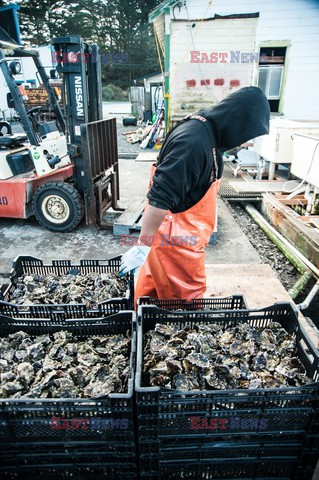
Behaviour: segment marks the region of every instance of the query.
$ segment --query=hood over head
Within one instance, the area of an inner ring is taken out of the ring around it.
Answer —
[[[244,87],[231,94],[217,104],[209,108],[202,110],[197,113],[209,121],[213,129],[214,135],[219,149],[223,151],[229,150],[253,138],[269,133],[269,126],[270,110],[268,100],[260,88],[256,87]]]

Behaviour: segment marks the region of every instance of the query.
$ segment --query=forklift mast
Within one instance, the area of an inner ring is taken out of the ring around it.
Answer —
[[[32,58],[39,74],[42,82],[48,94],[49,99],[57,119],[57,124],[61,132],[65,134],[65,122],[56,96],[53,88],[49,82],[49,80],[44,68],[39,58],[39,53],[35,50],[29,49],[23,46],[17,45],[14,41],[10,42],[0,39],[0,67],[14,102],[15,108],[19,115],[26,134],[31,145],[38,146],[40,143],[40,138],[38,133],[34,128],[28,114],[20,91],[15,81],[14,76],[7,63],[12,61],[11,56],[20,57],[27,57]],[[10,57],[8,56],[8,52],[10,53]]]
[[[2,18],[0,8],[0,68],[3,74],[13,99],[15,108],[19,114],[26,134],[31,145],[36,146],[41,145],[42,139],[32,122],[24,104],[23,98],[17,85],[10,64],[15,57],[31,57],[41,78],[42,83],[47,92],[49,102],[55,113],[57,126],[60,132],[65,135],[68,146],[68,153],[74,164],[73,175],[74,185],[80,194],[84,203],[87,224],[98,227],[109,227],[110,223],[105,218],[105,212],[111,207],[116,210],[120,209],[117,203],[119,199],[119,171],[116,126],[116,118],[103,119],[102,102],[101,67],[99,56],[99,47],[94,44],[88,44],[78,35],[59,37],[52,40],[54,59],[57,71],[62,77],[62,93],[64,109],[62,114],[57,97],[41,62],[37,51],[23,46],[19,36],[14,34],[14,29],[9,31],[7,26],[18,22],[8,22],[7,16]],[[13,9],[15,14],[17,9]]]
[[[52,38],[51,44],[54,48],[54,60],[56,70],[63,77],[63,86],[62,91],[66,124],[66,132],[69,142],[69,153],[75,165],[74,176],[75,186],[85,201],[86,220],[89,225],[101,227],[110,227],[109,223],[103,218],[107,209],[111,207],[115,210],[121,209],[117,203],[119,199],[119,171],[116,126],[116,118],[103,119],[102,98],[101,66],[98,45],[85,43],[79,35],[70,36]]]
[[[69,153],[74,159],[76,165],[75,174],[75,183],[78,190],[83,194],[85,190],[85,159],[83,153],[81,133],[81,125],[103,119],[102,106],[101,79],[101,65],[98,58],[99,54],[99,47],[95,44],[88,44],[78,35],[73,36],[57,37],[52,39],[51,43],[54,47],[53,60],[56,65],[57,72],[63,76],[63,102],[65,106],[65,114],[67,129],[70,145]]]

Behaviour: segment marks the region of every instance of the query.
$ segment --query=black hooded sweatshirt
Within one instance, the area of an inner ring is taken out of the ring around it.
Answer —
[[[147,196],[151,205],[158,208],[170,210],[174,213],[182,212],[190,208],[201,200],[214,180],[221,178],[223,169],[222,153],[240,145],[248,140],[268,133],[270,112],[268,101],[263,92],[258,87],[245,87],[233,93],[214,106],[198,112],[194,115],[207,121],[194,118],[183,120],[169,132],[162,147],[158,160],[152,186]]]

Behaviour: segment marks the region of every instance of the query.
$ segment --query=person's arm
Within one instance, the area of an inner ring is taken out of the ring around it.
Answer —
[[[145,212],[143,216],[141,231],[138,244],[143,245],[151,246],[153,238],[154,238],[160,226],[168,212],[168,210],[154,207],[152,205],[148,205],[148,207]]]
[[[144,263],[148,255],[154,238],[167,212],[167,210],[154,207],[149,204],[143,216],[141,232],[138,243],[130,249],[122,256],[120,270],[120,275],[122,276],[131,271],[134,271]]]
[[[197,181],[201,167],[201,155],[197,154],[195,165],[192,165],[193,161],[190,160],[190,156],[196,145],[191,140],[189,148],[186,148],[185,143],[186,137],[189,139],[189,135],[185,136],[177,140],[175,139],[161,164],[157,166],[153,179],[153,183],[147,195],[149,202],[148,207],[144,213],[141,232],[138,243],[123,255],[121,260],[120,275],[123,275],[131,271],[135,271],[145,262],[150,251],[153,239],[166,215],[174,206],[179,204],[187,195]]]

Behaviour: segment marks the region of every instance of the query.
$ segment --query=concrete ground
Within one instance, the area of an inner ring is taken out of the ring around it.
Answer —
[[[117,101],[119,102],[113,101],[109,101],[111,102],[103,102],[103,116],[111,115],[113,114],[126,116],[130,114],[131,112],[131,103],[129,102]]]
[[[0,219],[0,284],[2,274],[7,275],[11,268],[13,259],[18,255],[31,255],[39,258],[48,263],[53,259],[69,259],[76,262],[82,259],[104,259],[123,254],[128,248],[120,245],[120,238],[113,236],[112,230],[99,230],[87,226],[83,223],[74,231],[70,233],[56,233],[46,230],[37,224],[34,218],[26,220]],[[218,228],[217,241],[215,245],[209,245],[206,250],[206,262],[218,264],[250,263],[261,263],[261,259],[222,200],[218,200]],[[120,164],[120,205],[124,207],[129,205],[132,200],[136,198],[143,199],[146,195],[151,164],[147,162],[137,162],[133,160],[121,159]],[[104,116],[115,115],[117,119],[118,145],[119,153],[129,153],[137,156],[141,150],[139,144],[131,145],[121,133],[138,127],[123,127],[122,119],[130,113],[130,102],[103,102],[103,110]],[[16,131],[22,128],[20,124],[15,124]]]
[[[104,259],[123,254],[127,247],[120,246],[120,239],[113,236],[112,230],[98,230],[82,224],[74,231],[70,233],[56,233],[46,230],[37,224],[34,218],[26,220],[0,219],[0,273],[8,273],[11,267],[13,259],[18,255],[31,255],[39,258],[48,263],[53,259],[69,259],[76,262],[82,259]],[[226,263],[260,263],[261,261],[255,250],[223,202],[219,198],[218,207],[219,214],[217,244],[208,246],[206,252],[206,262],[219,264]],[[127,206],[135,198],[143,198],[147,191],[150,163],[138,162],[131,160],[120,160],[120,184],[121,206]]]

